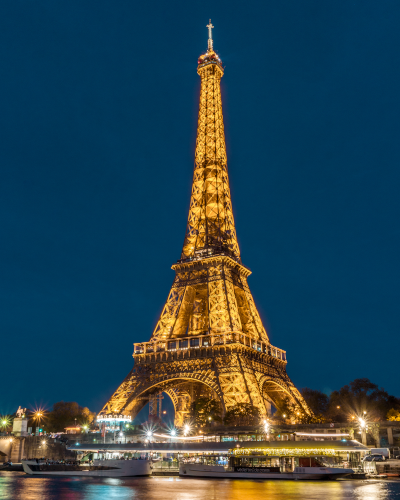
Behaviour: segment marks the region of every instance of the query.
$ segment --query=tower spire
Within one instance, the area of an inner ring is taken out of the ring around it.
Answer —
[[[221,95],[220,81],[224,73],[221,60],[212,48],[212,25],[210,19],[209,30],[209,50],[199,57],[197,71],[201,79],[201,84],[194,172],[186,235],[180,260],[192,259],[207,255],[225,254],[241,263],[233,215],[228,175]]]
[[[207,25],[209,37],[208,38],[208,50],[213,50],[213,45],[212,32],[212,28],[214,28],[214,27],[211,22],[211,18],[209,21],[209,24]]]

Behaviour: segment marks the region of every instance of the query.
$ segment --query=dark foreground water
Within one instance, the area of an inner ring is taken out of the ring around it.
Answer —
[[[357,500],[400,500],[400,481],[334,481],[330,482],[274,481],[195,479],[172,477],[133,478],[118,479],[33,477],[22,473],[0,472],[0,500],[81,500],[127,500],[223,500],[227,499],[238,500],[313,500],[317,499],[330,500],[352,499]]]

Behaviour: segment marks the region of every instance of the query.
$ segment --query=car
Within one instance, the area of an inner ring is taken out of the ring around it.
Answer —
[[[370,462],[374,461],[377,462],[381,462],[385,461],[385,457],[383,455],[379,454],[369,454],[371,455],[366,455],[363,459],[364,462]]]

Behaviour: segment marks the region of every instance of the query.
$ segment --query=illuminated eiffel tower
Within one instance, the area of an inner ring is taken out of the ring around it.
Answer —
[[[189,412],[191,402],[200,396],[210,396],[219,399],[224,412],[237,403],[246,402],[258,407],[262,415],[270,413],[271,405],[278,407],[284,400],[302,413],[310,413],[306,404],[286,373],[286,352],[271,345],[247,283],[250,270],[242,264],[234,223],[228,177],[220,85],[220,81],[224,73],[221,60],[213,49],[212,26],[210,21],[207,53],[199,57],[197,71],[201,79],[200,102],[193,183],[186,234],[180,260],[172,266],[175,276],[169,296],[149,342],[134,344],[134,367],[101,411],[102,415],[122,414],[134,417],[149,400],[161,391],[167,393],[175,405],[175,425],[182,425]]]

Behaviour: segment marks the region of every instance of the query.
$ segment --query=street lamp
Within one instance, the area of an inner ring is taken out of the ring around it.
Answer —
[[[44,416],[44,414],[43,410],[39,409],[40,410],[35,411],[34,415],[34,419],[36,422],[36,430],[38,436],[40,434],[40,430],[41,422]],[[37,432],[38,427],[39,425],[39,432]]]
[[[190,432],[191,428],[189,424],[185,424],[184,427],[184,436],[187,436]]]
[[[359,423],[361,430],[364,430],[366,427],[366,422],[363,418],[359,417],[359,419],[358,417]]]
[[[267,436],[269,435],[270,425],[268,421],[266,420],[263,421],[264,427],[264,431]]]

